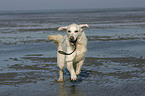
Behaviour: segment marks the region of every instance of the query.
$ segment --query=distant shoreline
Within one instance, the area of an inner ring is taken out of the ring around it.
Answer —
[[[145,11],[145,7],[132,7],[126,8],[128,7],[124,8],[87,8],[73,9],[43,9],[39,10],[41,9],[37,10],[38,9],[30,10],[18,10],[20,9],[16,10],[0,10],[0,13],[28,13],[26,12],[30,13],[33,12],[31,13],[43,12],[41,13],[46,12],[83,12],[87,11],[88,13],[88,11],[93,12],[93,11],[97,12],[96,11],[101,12],[105,12],[105,11],[109,12],[113,12],[117,11],[115,12],[122,11],[128,11],[126,12],[131,11]]]

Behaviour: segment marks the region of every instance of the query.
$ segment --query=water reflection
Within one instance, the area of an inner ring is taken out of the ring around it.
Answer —
[[[60,90],[59,95],[62,96],[67,96],[71,95],[76,96],[84,96],[80,89],[79,90],[79,86],[84,82],[82,81],[89,77],[89,73],[91,72],[85,70],[85,72],[83,69],[78,77],[78,80],[77,81],[73,81],[69,80],[62,82],[60,82],[60,87],[59,92]]]
[[[83,95],[80,91],[78,87],[77,89],[77,85],[73,85],[73,84],[69,86],[65,85],[62,81],[60,84],[60,91],[59,89],[60,93],[59,91],[59,96],[69,96],[69,95],[73,96],[71,95],[76,96],[83,96]]]

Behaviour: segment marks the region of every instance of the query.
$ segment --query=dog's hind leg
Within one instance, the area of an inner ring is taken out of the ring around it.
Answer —
[[[81,68],[84,62],[84,60],[82,60],[78,62],[77,65],[76,71],[76,75],[79,75],[81,71]]]

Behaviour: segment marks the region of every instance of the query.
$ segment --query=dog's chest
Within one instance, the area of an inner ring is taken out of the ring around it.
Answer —
[[[84,59],[86,51],[87,51],[86,47],[82,45],[78,45],[76,49],[76,55],[74,59],[76,62],[80,61],[80,60]]]

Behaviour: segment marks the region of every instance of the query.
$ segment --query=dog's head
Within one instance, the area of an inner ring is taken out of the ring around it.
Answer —
[[[78,38],[81,34],[83,31],[83,27],[88,27],[88,28],[90,27],[86,24],[79,25],[75,24],[71,24],[71,25],[64,27],[62,27],[58,28],[58,31],[63,30],[65,29],[67,33],[67,35],[72,46],[74,46],[76,43]]]

